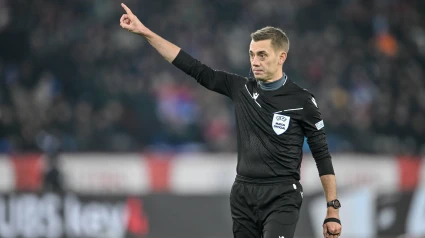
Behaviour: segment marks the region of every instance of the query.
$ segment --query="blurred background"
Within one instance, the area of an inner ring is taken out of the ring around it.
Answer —
[[[178,237],[199,237],[222,238],[232,237],[228,197],[235,174],[236,160],[236,135],[231,100],[207,90],[159,56],[146,41],[120,28],[119,19],[124,12],[117,0],[0,0],[0,237],[150,237],[155,238]],[[251,32],[268,25],[282,28],[289,36],[292,45],[283,71],[293,80],[313,93],[321,109],[328,141],[334,161],[342,205],[343,237],[425,237],[425,28],[425,0],[212,0],[157,0],[153,1],[127,0],[126,3],[146,26],[213,68],[248,76],[249,66],[248,50]],[[317,170],[306,144],[302,170],[302,182],[305,196],[296,237],[320,237],[321,225],[326,211]]]

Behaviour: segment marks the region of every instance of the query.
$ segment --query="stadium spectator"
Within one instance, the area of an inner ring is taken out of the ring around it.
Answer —
[[[60,139],[63,151],[125,151],[160,150],[183,151],[235,151],[234,125],[230,101],[205,90],[176,69],[169,67],[159,57],[151,57],[153,51],[135,36],[121,31],[115,21],[121,15],[113,0],[93,1],[52,1],[0,0],[0,152],[27,151],[37,150],[36,139],[38,134],[48,131]],[[148,25],[198,58],[206,59],[205,63],[213,67],[244,75],[248,75],[249,65],[246,49],[249,43],[245,36],[254,30],[267,25],[275,25],[287,31],[293,42],[297,42],[291,50],[296,57],[289,57],[284,70],[292,79],[313,92],[320,101],[331,151],[352,151],[370,153],[425,153],[425,11],[425,2],[412,0],[364,1],[274,0],[264,5],[258,0],[246,2],[231,0],[225,1],[160,0],[156,1],[128,1]],[[225,46],[219,43],[227,38]]]

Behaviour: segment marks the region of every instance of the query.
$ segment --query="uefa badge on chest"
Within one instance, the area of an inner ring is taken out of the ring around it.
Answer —
[[[282,134],[287,130],[289,126],[290,118],[289,116],[280,115],[278,114],[274,114],[273,116],[272,127],[274,131],[277,135],[281,135]]]

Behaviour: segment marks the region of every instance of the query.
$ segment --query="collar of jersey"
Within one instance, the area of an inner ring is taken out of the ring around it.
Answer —
[[[287,76],[284,72],[284,75],[279,79],[273,82],[267,83],[259,81],[260,88],[266,91],[271,91],[276,90],[283,86],[286,82],[287,80]]]

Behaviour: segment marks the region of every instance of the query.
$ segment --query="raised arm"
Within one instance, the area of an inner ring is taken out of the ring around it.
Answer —
[[[120,26],[125,29],[133,33],[143,36],[167,61],[171,63],[176,57],[180,51],[180,48],[172,43],[164,39],[149,29],[143,24],[141,22],[124,3],[120,3],[126,12],[126,14],[123,14],[120,20]]]
[[[139,20],[126,5],[122,3],[121,5],[127,13],[122,15],[120,22],[121,27],[133,33],[143,36],[166,60],[197,80],[202,85],[208,89],[227,96],[233,99],[233,93],[238,87],[242,87],[246,81],[246,79],[240,76],[222,71],[215,70],[195,59],[179,47],[161,37],[149,29],[143,24]]]

